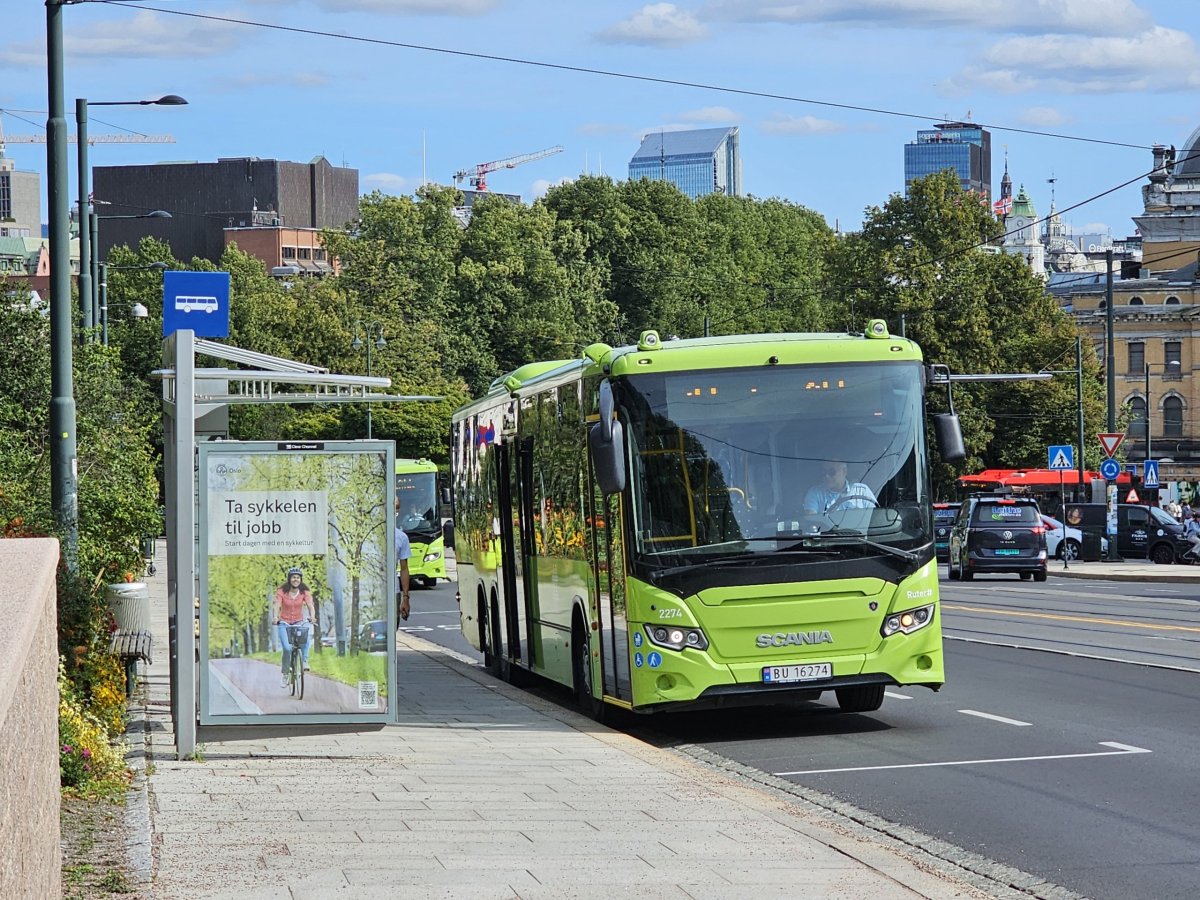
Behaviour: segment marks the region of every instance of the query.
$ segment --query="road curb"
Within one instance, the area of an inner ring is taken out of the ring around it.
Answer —
[[[1155,575],[1151,579],[1140,573],[1132,572],[1125,573],[1118,570],[1050,570],[1047,576],[1059,578],[1122,582],[1191,584],[1200,584],[1200,574],[1195,575],[1171,574]]]

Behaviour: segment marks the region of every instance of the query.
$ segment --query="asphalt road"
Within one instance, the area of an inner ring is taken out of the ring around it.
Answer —
[[[832,700],[766,710],[736,710],[624,719],[620,726],[658,744],[695,746],[771,774],[1093,898],[1192,898],[1200,885],[1200,753],[1200,586],[1137,584],[1054,579],[1040,585],[1001,577],[961,585],[942,581],[948,681],[942,691],[891,689],[880,712],[862,715],[841,715]],[[409,629],[479,660],[458,631],[453,584],[415,594]],[[566,700],[562,692],[548,687],[544,694]]]

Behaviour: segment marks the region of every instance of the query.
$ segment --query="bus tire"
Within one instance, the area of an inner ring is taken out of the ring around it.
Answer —
[[[479,646],[483,654],[484,667],[490,672],[494,665],[490,631],[489,626],[490,618],[487,611],[487,606],[484,597],[480,596],[477,600],[477,621]]]
[[[492,596],[488,617],[489,647],[491,651],[492,660],[488,668],[489,672],[501,680],[507,680],[507,672],[508,666],[505,658],[500,625],[498,602],[495,596]]]
[[[590,644],[589,635],[578,608],[573,617],[571,648],[573,693],[577,702],[584,713],[597,721],[603,721],[605,705],[602,700],[595,699],[593,692]]]
[[[879,684],[872,684],[836,689],[835,693],[839,707],[842,712],[853,713],[871,712],[880,709],[884,698],[885,685]]]

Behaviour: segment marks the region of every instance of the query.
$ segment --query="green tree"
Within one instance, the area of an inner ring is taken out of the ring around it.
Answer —
[[[984,243],[999,234],[999,224],[975,195],[963,191],[954,173],[944,172],[911,183],[907,197],[893,195],[882,208],[870,208],[862,230],[835,243],[829,259],[829,283],[837,318],[849,329],[860,329],[869,318],[884,318],[895,333],[902,329],[922,347],[927,361],[947,365],[952,373],[1033,373],[1074,368],[1074,340],[1079,332],[1022,258],[992,252]],[[935,479],[942,494],[950,495],[956,475],[988,466],[1044,466],[1046,445],[1076,443],[1075,379],[1060,376],[1048,381],[1006,382],[957,386],[954,395],[968,450],[968,459],[958,466],[934,465]],[[1091,342],[1084,342],[1085,414],[1089,434],[1102,420],[1103,388]]]

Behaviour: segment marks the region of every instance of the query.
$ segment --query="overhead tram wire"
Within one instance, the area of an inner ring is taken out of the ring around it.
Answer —
[[[140,10],[148,10],[167,15],[246,26],[316,37],[321,37],[481,60],[680,87],[797,103],[932,122],[944,121],[945,116],[933,116],[724,86],[535,60],[345,34],[165,8],[124,0],[78,0],[84,2]],[[1134,149],[1153,149],[1152,146],[986,123],[974,123],[991,130]],[[1079,208],[1146,178],[1161,168],[1156,168],[1056,212],[1060,215]],[[921,267],[937,265],[1006,237],[1016,231],[1000,234],[925,263]],[[760,304],[721,322],[711,324],[713,328],[765,307],[769,301]],[[1196,153],[1174,161],[1175,166],[1200,155]],[[1036,226],[1048,220],[1048,215],[1029,224]],[[746,287],[763,287],[752,283],[746,283]],[[914,274],[915,268],[899,274]]]
[[[323,37],[396,48],[569,72],[745,96],[932,122],[945,122],[945,117],[913,113],[712,84],[513,57],[338,33],[158,7],[126,0],[79,0],[83,2],[158,12],[163,14],[247,26],[317,37]],[[1133,149],[1153,149],[1144,145],[987,123],[971,123],[994,131],[1029,135]]]

